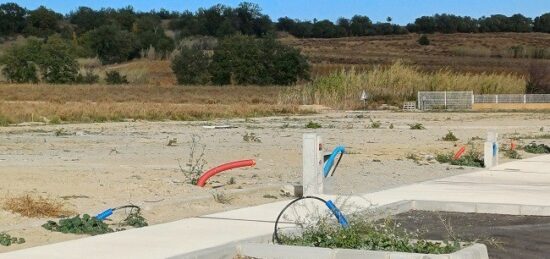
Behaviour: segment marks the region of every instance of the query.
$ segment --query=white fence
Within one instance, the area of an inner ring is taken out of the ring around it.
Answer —
[[[474,95],[474,102],[477,103],[550,103],[550,94],[504,94],[490,95],[487,94],[483,95]]]
[[[427,92],[419,91],[417,100],[418,104],[418,109],[422,110],[441,109],[464,110],[472,108],[473,100],[473,96],[474,96],[472,91],[433,91]]]
[[[418,104],[418,109],[423,110],[439,109],[452,110],[464,110],[471,109],[474,103],[550,103],[550,94],[494,94],[474,95],[472,91],[419,91],[417,100]]]

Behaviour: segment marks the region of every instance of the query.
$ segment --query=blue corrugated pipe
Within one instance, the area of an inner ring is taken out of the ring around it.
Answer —
[[[334,164],[334,161],[337,155],[341,153],[341,157],[345,152],[345,147],[343,146],[337,146],[333,151],[326,162],[323,169],[324,177],[327,177]]]

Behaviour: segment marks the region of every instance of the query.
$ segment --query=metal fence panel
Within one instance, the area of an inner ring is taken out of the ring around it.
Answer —
[[[474,95],[474,103],[550,103],[550,94],[495,94],[497,95],[489,94],[482,95]]]
[[[440,109],[463,110],[472,108],[473,98],[473,91],[434,91],[428,92],[418,91],[418,105],[419,109],[424,110]]]

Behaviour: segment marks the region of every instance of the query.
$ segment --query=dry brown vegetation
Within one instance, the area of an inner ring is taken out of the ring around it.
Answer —
[[[550,54],[550,34],[544,33],[488,33],[470,34],[458,33],[456,34],[429,34],[430,46],[420,46],[417,41],[420,35],[416,34],[325,39],[298,39],[290,36],[280,39],[284,42],[299,48],[308,56],[313,65],[312,69],[313,75],[322,75],[345,68],[353,66],[358,70],[369,69],[375,65],[392,63],[397,59],[401,59],[410,64],[418,65],[422,70],[435,71],[445,68],[460,72],[469,72],[480,73],[495,72],[514,73],[526,75],[526,68],[532,61],[550,67],[550,60],[519,58],[514,58],[509,48],[524,46],[528,56],[530,48],[546,49]]]
[[[121,86],[90,85],[86,86],[76,85],[11,85],[0,85],[0,117],[9,123],[31,122],[32,121],[57,123],[61,121],[74,122],[89,122],[118,121],[126,119],[165,120],[204,120],[220,118],[264,116],[300,113],[298,106],[293,104],[283,105],[278,104],[278,96],[283,87],[220,87],[208,86],[194,87],[162,86],[135,86],[131,85]]]
[[[74,214],[74,212],[68,209],[66,209],[64,204],[55,200],[39,196],[35,196],[27,194],[20,196],[7,198],[4,204],[3,208],[14,213],[16,213],[26,217],[59,217],[68,216]]]

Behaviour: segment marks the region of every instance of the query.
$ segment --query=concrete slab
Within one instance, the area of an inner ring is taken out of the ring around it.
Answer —
[[[1,254],[0,258],[106,258],[167,258],[191,253],[261,236],[269,236],[272,232],[274,219],[287,201],[273,203],[176,221],[144,228],[91,237]],[[517,209],[517,205],[525,205],[519,208],[524,213],[547,212],[548,209],[539,206],[550,206],[550,199],[544,199],[550,196],[550,155],[503,164],[490,170],[484,170],[458,176],[415,184],[368,194],[361,194],[351,197],[324,196],[336,200],[336,204],[345,204],[342,209],[346,213],[371,206],[380,206],[405,200],[413,200],[467,202],[498,204],[502,210],[511,212]],[[476,209],[488,212],[496,207],[486,205]],[[312,202],[311,206],[317,206],[322,209],[323,204]]]

